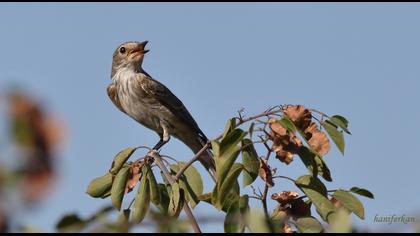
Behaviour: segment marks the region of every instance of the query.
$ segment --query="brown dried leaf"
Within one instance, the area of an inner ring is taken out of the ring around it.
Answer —
[[[42,127],[40,127],[42,131],[45,135],[46,142],[49,147],[54,150],[54,149],[58,149],[65,139],[67,130],[66,125],[61,119],[53,117],[55,118],[52,118],[44,119],[40,125]]]
[[[330,144],[329,139],[328,139],[326,134],[320,130],[315,122],[311,122],[311,123],[304,131],[307,141],[308,139],[309,146],[319,154],[319,155],[324,156],[329,152],[330,148]]]
[[[328,139],[325,133],[320,131],[312,133],[312,138],[308,140],[308,142],[312,149],[316,151],[319,155],[324,156],[329,152],[330,148],[330,144]]]
[[[271,131],[272,131],[277,135],[278,135],[282,136],[287,135],[287,129],[282,126],[277,120],[272,118],[268,121]]]
[[[279,202],[281,206],[285,206],[285,205],[290,203],[297,198],[298,198],[299,194],[295,192],[287,191],[282,191],[284,192],[276,193],[272,194],[271,198]]]
[[[32,203],[37,202],[41,200],[50,194],[51,188],[56,180],[55,175],[51,170],[47,169],[43,169],[35,172],[27,171],[24,173],[22,181],[20,188],[25,202]]]
[[[273,144],[272,148],[273,150],[276,154],[276,158],[283,162],[287,164],[290,164],[293,160],[294,153],[295,154],[297,154],[299,149],[302,145],[302,143],[299,138],[298,138],[292,133],[287,134],[289,135],[281,136],[276,136],[273,140]]]
[[[277,210],[278,211],[280,210],[285,212],[287,215],[293,217],[294,219],[305,216],[310,216],[311,214],[310,205],[306,204],[301,198],[297,198],[299,197],[298,193],[294,192],[287,191],[283,191],[283,192],[273,194],[271,197],[274,200],[278,201],[280,204]]]
[[[276,153],[276,158],[282,162],[288,165],[289,164],[293,161],[293,153],[286,151],[283,150],[281,145],[275,149]]]
[[[141,178],[142,172],[141,170],[144,164],[144,162],[140,162],[142,163],[136,163],[131,166],[131,168],[129,178],[127,182],[125,190],[125,194],[131,192],[140,180]]]
[[[8,103],[9,101],[9,114],[12,116],[24,116],[34,109],[35,106],[32,100],[27,97],[19,92],[14,92],[10,94],[8,98],[9,98]]]
[[[272,177],[272,171],[270,167],[265,159],[261,159],[260,163],[259,176],[266,182],[269,187],[273,187],[274,185],[274,183]]]
[[[310,125],[312,117],[311,112],[303,106],[302,105],[299,105],[295,106],[290,106],[286,107],[283,111],[285,115],[289,117],[295,125],[297,127],[301,129],[302,130],[304,130]]]
[[[298,218],[311,215],[310,205],[305,203],[302,199],[295,199],[289,204],[291,204],[290,213],[294,219]]]
[[[312,133],[317,132],[319,132],[319,129],[316,123],[315,122],[311,122],[311,124],[304,130],[305,136],[307,140],[310,140],[312,136]]]

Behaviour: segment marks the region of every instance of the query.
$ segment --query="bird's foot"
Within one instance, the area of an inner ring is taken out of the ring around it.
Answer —
[[[154,149],[150,150],[147,154],[147,155],[149,163],[153,163],[156,156],[158,156],[159,158],[160,154],[159,156],[159,151]]]

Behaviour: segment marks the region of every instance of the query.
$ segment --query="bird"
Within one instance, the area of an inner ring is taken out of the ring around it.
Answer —
[[[148,41],[139,42],[135,41],[131,41],[120,44],[115,50],[113,54],[111,77],[111,82],[107,88],[107,93],[112,102],[119,110],[147,128],[156,132],[160,138],[152,150],[158,150],[168,142],[172,136],[180,140],[196,154],[203,148],[208,141],[208,139],[183,103],[163,84],[150,76],[142,67],[143,60],[145,55],[149,50],[145,48]],[[215,180],[215,164],[212,152],[208,149],[200,155],[199,160],[209,173],[211,177]]]

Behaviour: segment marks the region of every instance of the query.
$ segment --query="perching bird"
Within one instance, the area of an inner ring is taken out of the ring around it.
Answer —
[[[113,57],[111,77],[112,83],[108,86],[107,91],[108,95],[114,104],[123,112],[144,126],[158,133],[160,139],[153,149],[158,150],[169,141],[171,135],[179,139],[184,143],[195,153],[202,149],[208,140],[184,105],[168,88],[153,78],[143,70],[142,65],[144,55],[148,52],[145,48],[148,41],[142,42],[126,42],[119,46],[114,52]],[[199,160],[214,178],[215,165],[211,152],[208,150],[201,155]]]

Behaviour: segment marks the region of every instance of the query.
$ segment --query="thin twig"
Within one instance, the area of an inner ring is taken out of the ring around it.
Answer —
[[[252,188],[254,195],[258,197],[259,200],[261,200],[261,195],[259,195],[256,191],[255,187],[251,185],[249,186]],[[261,194],[261,191],[260,192]]]
[[[295,180],[293,180],[293,179],[286,176],[279,176],[281,175],[272,177],[273,179],[277,178],[281,178],[291,180],[289,181],[295,182]]]
[[[174,179],[176,181],[178,181],[187,168],[200,158],[201,154],[210,146],[210,142],[207,142],[195,155],[189,162],[185,164],[182,168],[177,174]]]
[[[175,181],[173,177],[168,170],[164,164],[163,165],[162,159],[158,153],[152,150],[152,151],[147,154],[153,157],[156,163],[163,173],[167,179],[171,185],[176,182]],[[195,233],[201,233],[201,230],[188,204],[184,204],[183,207],[183,209],[187,216],[190,222]]]
[[[261,200],[261,198],[257,196],[249,196],[249,198],[258,199],[256,200]]]
[[[314,109],[308,109],[309,111],[317,113],[322,115],[323,116],[324,116],[328,118],[330,117],[326,114],[318,110]]]
[[[167,155],[161,155],[162,158],[167,158],[175,162],[178,162],[176,159]]]
[[[254,116],[249,117],[244,119],[242,118],[234,127],[234,128],[238,127],[243,124],[252,120],[254,120],[258,118],[275,114],[279,112],[282,112],[282,109],[276,109],[276,110],[272,108],[268,111],[264,112]],[[222,138],[223,134],[223,133],[219,135],[215,140]]]

